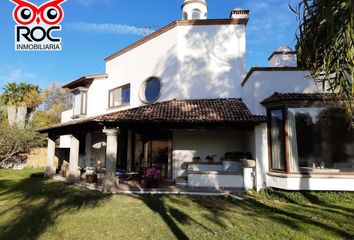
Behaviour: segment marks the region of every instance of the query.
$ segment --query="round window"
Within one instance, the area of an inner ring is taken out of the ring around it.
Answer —
[[[143,83],[142,88],[140,93],[141,97],[141,100],[146,103],[148,103],[155,102],[160,96],[162,88],[162,84],[159,78],[153,77],[152,77],[148,79]]]

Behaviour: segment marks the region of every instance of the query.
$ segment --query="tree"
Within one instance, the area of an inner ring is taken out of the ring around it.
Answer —
[[[33,116],[33,118],[31,122],[34,128],[38,129],[51,126],[56,124],[60,123],[60,117],[49,112],[44,111],[40,110],[41,111],[36,111]]]
[[[44,112],[39,113],[37,117],[43,117],[46,115],[52,120],[54,120],[50,123],[53,124],[60,123],[61,115],[62,112],[68,110],[72,108],[72,95],[69,90],[64,89],[60,86],[54,82],[53,82],[50,87],[44,90],[43,102],[43,106]]]
[[[19,158],[19,154],[28,152],[30,148],[35,147],[41,147],[45,146],[45,142],[46,136],[38,133],[29,125],[24,128],[15,125],[10,127],[6,122],[0,122],[0,167],[4,167],[10,164],[14,164],[15,165],[20,163],[25,159]]]
[[[4,121],[5,120],[7,116],[5,115],[7,115],[6,112],[6,107],[2,99],[1,98],[0,96],[0,123]]]
[[[23,83],[18,84],[16,83],[9,83],[3,88],[4,92],[1,96],[3,102],[7,107],[8,121],[10,125],[17,124],[24,127],[25,125],[31,117],[36,108],[41,104],[42,98],[39,87],[35,85]]]
[[[346,100],[348,113],[353,117],[353,102],[354,86],[353,82],[354,76],[354,0],[300,0],[299,6],[291,9],[298,15],[299,23],[299,27],[297,37],[297,50],[299,62],[302,66],[310,68],[312,76],[322,83],[324,89],[337,93],[340,98]]]
[[[23,83],[18,84],[14,82],[13,83],[9,83],[3,88],[4,92],[2,95],[3,101],[5,105],[10,106],[24,106],[30,108],[35,108],[42,102],[41,99],[40,92],[41,92],[38,86],[36,85],[29,84]]]

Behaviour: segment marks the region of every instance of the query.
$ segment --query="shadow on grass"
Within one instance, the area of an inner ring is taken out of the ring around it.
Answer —
[[[89,191],[84,190],[58,182],[55,182],[51,180],[45,179],[39,174],[32,174],[32,177],[20,179],[16,181],[9,181],[3,180],[0,186],[5,187],[5,191],[2,191],[0,195],[3,201],[7,201],[11,206],[11,201],[15,201],[17,204],[9,209],[0,213],[2,219],[6,213],[11,210],[15,212],[16,216],[12,221],[8,221],[0,227],[0,239],[37,239],[49,227],[54,224],[59,215],[70,211],[75,212],[86,207],[94,207],[98,206],[100,202],[110,197],[109,195],[104,195],[99,192]]]
[[[182,229],[178,227],[178,226],[174,220],[175,217],[183,223],[187,223],[190,219],[189,216],[183,213],[177,209],[173,209],[172,212],[173,212],[172,216],[168,214],[168,210],[169,210],[165,205],[165,204],[163,200],[163,196],[160,195],[156,196],[143,195],[141,196],[134,196],[138,199],[144,202],[146,206],[147,206],[154,212],[159,214],[171,231],[177,239],[185,240],[190,238],[184,233]]]
[[[180,205],[185,207],[189,205],[188,201],[181,201],[180,199],[173,196],[153,195],[141,195],[139,196],[135,195],[134,197],[140,200],[154,212],[160,215],[160,216],[166,224],[175,237],[182,240],[186,239],[190,239],[180,226],[179,228],[178,223],[182,225],[194,224],[199,226],[208,232],[213,233],[212,231],[201,223],[195,220],[186,213],[175,207],[170,206],[170,205],[165,203],[165,201]]]
[[[336,236],[342,239],[354,239],[354,230],[350,227],[353,217],[353,213],[345,216],[340,212],[337,212],[331,209],[324,208],[320,205],[303,205],[295,203],[291,204],[281,204],[277,203],[271,204],[271,201],[264,203],[253,198],[248,198],[243,201],[240,201],[224,197],[200,197],[193,196],[189,197],[185,197],[188,201],[193,202],[198,206],[201,215],[210,222],[217,225],[222,229],[226,229],[228,225],[232,224],[236,227],[239,223],[232,220],[233,213],[245,215],[245,219],[252,218],[256,221],[262,219],[259,224],[264,224],[264,220],[272,224],[275,229],[264,229],[270,233],[278,228],[289,228],[293,230],[304,232],[310,237],[318,236],[318,231],[323,232],[323,236]],[[204,224],[194,220],[187,212],[183,211],[183,202],[176,197],[170,196],[152,196],[135,196],[147,205],[150,209],[159,214],[174,235],[178,239],[189,239],[187,234],[184,230],[183,225],[192,224],[199,225],[207,231],[213,233],[215,229],[206,228]],[[172,208],[171,203],[178,204]],[[312,236],[312,229],[316,232]]]
[[[334,196],[341,199],[344,193],[338,192],[320,192],[300,191],[296,192],[275,190],[273,189],[268,191],[268,194],[272,197],[276,199],[282,200],[289,203],[297,204],[302,206],[307,203],[310,203],[319,207],[326,208],[326,210],[330,212],[344,214],[349,216],[353,214],[353,209],[342,206],[338,204],[333,204],[328,201]],[[327,194],[332,196],[329,197],[324,197],[320,198],[321,194],[323,195]],[[334,201],[336,200],[338,199],[334,199]]]
[[[333,233],[342,239],[354,239],[354,234],[353,229],[343,229],[342,222],[335,222],[338,217],[342,218],[341,213],[335,212],[335,215],[328,213],[326,209],[321,208],[321,206],[317,205],[312,205],[312,210],[307,206],[303,206],[297,203],[293,204],[293,208],[285,208],[280,205],[269,206],[266,204],[256,200],[252,198],[250,198],[245,201],[238,202],[239,206],[250,211],[258,212],[258,217],[266,218],[271,219],[282,225],[287,226],[298,231],[302,231],[306,229],[305,225],[313,227],[320,228],[324,233],[324,236],[328,236],[324,232],[329,232]],[[324,212],[328,214],[329,219],[336,224],[330,224],[326,221],[326,223],[322,220],[327,220],[324,215],[321,220],[314,216]],[[351,218],[346,218],[348,221],[348,225],[350,226],[354,216],[352,214]],[[303,210],[307,214],[301,213]],[[311,236],[311,233],[308,234]]]
[[[159,215],[176,239],[190,239],[187,232],[195,226],[199,227],[212,234],[216,231],[224,231],[231,225],[242,228],[242,215],[247,221],[258,222],[265,226],[258,226],[262,229],[269,224],[275,229],[263,229],[270,234],[278,229],[287,228],[304,232],[309,237],[318,237],[318,231],[325,237],[334,236],[344,239],[354,239],[354,230],[351,226],[354,215],[352,209],[343,206],[342,210],[337,210],[338,206],[332,206],[328,203],[321,204],[322,200],[315,196],[308,196],[315,204],[302,205],[284,193],[279,193],[283,198],[287,198],[291,204],[283,204],[272,202],[268,200],[264,202],[251,198],[240,201],[224,197],[171,196],[151,195],[132,196],[138,199],[154,212]],[[54,225],[59,215],[74,213],[83,208],[91,208],[98,207],[100,203],[108,199],[112,195],[104,195],[99,192],[89,191],[42,178],[42,175],[35,174],[30,177],[11,180],[0,180],[0,198],[9,208],[0,212],[1,223],[0,228],[0,239],[36,239],[50,227]],[[201,221],[198,215],[205,219]],[[195,216],[189,209],[194,212]]]

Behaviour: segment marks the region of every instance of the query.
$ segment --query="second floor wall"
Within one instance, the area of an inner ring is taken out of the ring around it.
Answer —
[[[241,82],[245,74],[245,60],[246,46],[245,25],[241,24],[228,24],[202,25],[178,25],[140,45],[131,47],[128,51],[106,61],[106,72],[109,78],[99,78],[94,80],[87,90],[87,116],[92,116],[139,106],[152,102],[147,101],[145,94],[146,81],[153,85],[152,76],[160,81],[161,91],[156,101],[165,101],[173,99],[224,98],[233,97],[241,97]],[[157,91],[157,82],[153,89]]]

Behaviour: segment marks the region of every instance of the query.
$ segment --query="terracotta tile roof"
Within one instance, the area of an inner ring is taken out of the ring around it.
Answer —
[[[106,74],[94,74],[90,75],[84,76],[78,79],[66,84],[61,87],[63,88],[74,89],[82,86],[89,85],[93,82],[95,78],[106,78],[109,76]]]
[[[331,93],[281,93],[275,92],[275,93],[261,102],[262,105],[266,105],[268,104],[280,102],[297,101],[332,101],[336,99],[338,95]]]
[[[254,124],[266,121],[266,116],[258,115],[253,115],[241,99],[197,99],[195,100],[173,100],[164,102],[160,102],[153,104],[116,112],[93,117],[74,120],[61,124],[37,130],[39,132],[44,133],[84,124],[94,124],[107,122],[128,123],[184,123],[189,124],[198,123],[231,124],[235,123]]]
[[[311,70],[309,68],[297,67],[252,67],[249,71],[244,79],[241,84],[241,86],[244,86],[253,74],[253,73],[258,72],[283,72],[302,71],[307,71]]]
[[[261,116],[253,115],[241,99],[199,99],[195,100],[175,100],[157,103],[136,108],[104,115],[95,119],[98,121],[128,121],[159,122],[204,123],[213,123],[221,122],[219,123],[254,122],[259,122],[266,121],[266,116]]]

